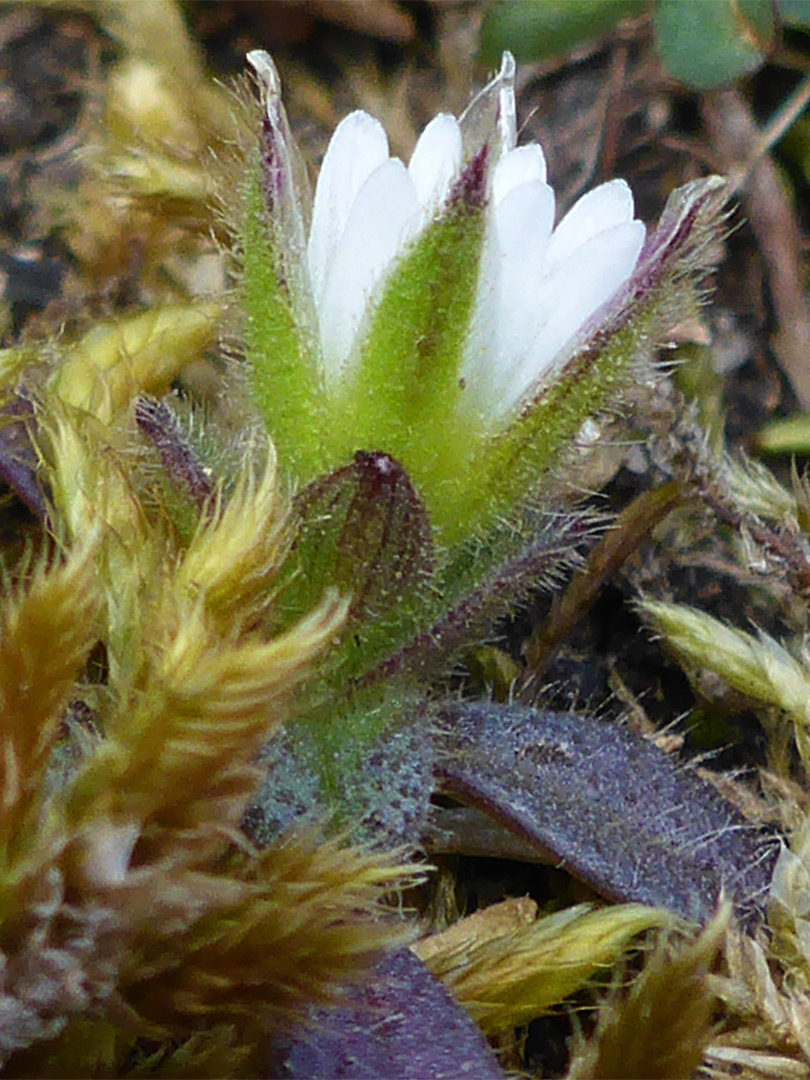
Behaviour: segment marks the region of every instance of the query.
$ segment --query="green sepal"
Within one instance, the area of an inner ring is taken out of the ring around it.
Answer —
[[[599,340],[577,354],[564,368],[561,374],[545,388],[542,396],[500,435],[482,448],[470,470],[477,479],[475,489],[468,489],[470,500],[466,506],[454,505],[453,519],[443,526],[448,544],[473,531],[488,533],[533,491],[567,454],[586,420],[602,412],[608,403],[616,402],[627,385],[634,363],[651,352],[650,319],[641,311],[632,322],[615,333],[608,342]]]
[[[298,276],[290,264],[298,253],[287,253],[267,210],[260,168],[257,163],[246,185],[241,243],[241,298],[244,311],[244,351],[249,371],[249,387],[253,401],[278,451],[279,459],[297,480],[305,482],[326,468],[325,453],[321,433],[326,426],[323,390],[320,381],[317,344],[313,332],[299,314],[307,298],[294,295]]]
[[[459,423],[459,370],[475,301],[484,230],[483,198],[473,203],[459,197],[445,215],[428,226],[392,270],[373,312],[356,373],[348,376],[341,391],[341,405],[334,411],[344,416],[345,431],[351,442],[343,447],[343,457],[354,451],[382,449],[403,463],[429,509],[445,495],[446,489],[467,482],[465,468],[481,436],[474,426]]]
[[[423,605],[422,596],[428,586],[434,563],[432,533],[426,510],[402,465],[385,453],[359,451],[350,464],[314,481],[297,496],[296,507],[300,522],[292,555],[292,577],[278,600],[277,611],[287,626],[310,610],[329,587],[351,597],[351,608],[342,641],[331,657],[330,670],[342,681],[362,672],[370,662],[378,661],[418,627]]]

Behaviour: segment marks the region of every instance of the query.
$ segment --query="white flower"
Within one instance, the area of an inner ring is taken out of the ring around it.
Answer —
[[[248,55],[263,90],[262,135],[244,181],[241,218],[234,230],[241,246],[245,360],[255,405],[296,483],[302,485],[342,470],[357,452],[387,454],[403,469],[430,516],[432,528],[447,546],[498,527],[551,474],[588,419],[619,398],[627,385],[653,362],[652,345],[697,298],[693,286],[713,261],[722,215],[723,181],[713,176],[672,192],[655,233],[647,241],[626,183],[612,180],[583,196],[559,222],[542,149],[537,144],[517,147],[513,58],[506,53],[500,72],[459,118],[440,113],[421,134],[408,166],[390,154],[386,132],[367,112],[354,112],[340,123],[326,151],[313,199],[284,114],[277,74],[267,53]]]
[[[555,201],[553,191],[546,181],[545,161],[539,144],[507,150],[495,167],[480,278],[477,307],[463,368],[467,383],[482,403],[495,402],[499,414],[508,413],[568,355],[584,323],[625,284],[634,269],[646,235],[643,224],[633,218],[633,198],[626,183],[618,179],[602,185],[581,197],[554,230]]]
[[[451,183],[461,170],[462,144],[459,123],[449,114],[439,114],[422,133],[407,169],[399,159],[390,157],[387,136],[380,123],[363,111],[354,111],[337,126],[324,158],[316,186],[307,250],[309,278],[317,313],[323,360],[327,376],[338,374],[351,356],[357,336],[384,274],[407,245],[441,208]]]
[[[388,272],[405,249],[442,209],[472,150],[489,140],[491,150],[485,235],[476,307],[459,373],[480,414],[496,421],[507,418],[568,353],[584,323],[617,292],[633,271],[645,237],[643,224],[633,218],[633,200],[628,186],[621,179],[604,184],[582,197],[554,229],[555,197],[547,182],[545,158],[539,144],[516,147],[513,59],[506,54],[500,74],[477,97],[459,121],[449,114],[439,114],[421,134],[408,166],[390,155],[386,134],[380,123],[363,111],[352,112],[337,126],[325,155],[316,186],[306,250],[307,275],[316,314],[326,383],[338,378],[354,360],[375,299]],[[254,52],[247,58],[266,83],[278,90],[269,56]]]

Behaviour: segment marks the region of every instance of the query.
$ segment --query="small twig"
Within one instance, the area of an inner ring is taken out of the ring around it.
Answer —
[[[810,309],[805,292],[801,262],[801,237],[795,214],[778,172],[768,152],[773,143],[810,100],[810,82],[808,78],[776,114],[764,130],[760,131],[748,106],[740,93],[735,89],[706,93],[703,98],[703,118],[711,140],[732,182],[732,190],[740,190],[745,209],[766,264],[778,330],[773,341],[773,348],[804,409],[810,409],[810,367],[806,361],[810,351]]]
[[[596,166],[597,175],[600,181],[607,181],[614,173],[617,146],[621,124],[624,119],[624,113],[620,106],[620,98],[626,77],[628,48],[626,43],[620,41],[613,52],[608,83],[608,94],[605,110],[601,145]]]
[[[729,196],[735,195],[757,162],[774,147],[810,103],[810,76],[809,74],[779,108],[775,110],[770,120],[763,129],[751,149],[747,161],[735,174],[730,177]]]
[[[650,535],[653,528],[688,497],[679,481],[671,481],[661,487],[641,494],[620,514],[614,526],[592,549],[583,568],[574,574],[564,594],[556,600],[548,619],[529,639],[524,649],[526,667],[519,700],[526,700],[531,687],[548,667],[556,651],[589,611],[603,585],[614,576],[626,560]]]
[[[750,514],[741,512],[729,501],[707,486],[701,494],[718,518],[740,531],[745,529],[755,544],[781,565],[789,585],[793,592],[805,601],[810,600],[810,565],[797,540],[796,535],[781,532]]]

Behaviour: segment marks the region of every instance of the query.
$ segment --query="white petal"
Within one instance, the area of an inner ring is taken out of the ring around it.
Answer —
[[[534,180],[514,188],[495,208],[493,215],[501,253],[505,260],[521,269],[525,268],[528,277],[542,271],[547,245],[552,232],[555,202],[553,190],[544,181]],[[536,290],[536,280],[533,285]]]
[[[559,265],[575,250],[596,234],[631,220],[634,212],[632,192],[624,180],[613,180],[590,191],[580,198],[566,215],[556,229],[549,246],[549,262]]]
[[[499,387],[515,365],[517,357],[524,355],[530,347],[535,324],[538,284],[541,280],[545,265],[545,254],[554,219],[554,193],[546,183],[535,180],[523,184],[508,193],[493,210],[488,224],[481,264],[476,310],[465,354],[464,376],[471,395],[477,399],[484,414],[492,411],[493,395],[499,395]]]
[[[536,327],[532,347],[515,367],[504,397],[503,408],[513,405],[554,366],[590,316],[617,292],[633,271],[645,238],[644,226],[640,222],[630,221],[606,230],[591,238],[561,265],[553,270],[553,274],[539,290]]]
[[[337,377],[351,353],[357,332],[367,313],[376,287],[394,258],[413,235],[419,218],[419,208],[413,182],[399,159],[388,159],[372,173],[356,196],[345,228],[326,272],[323,292],[318,308],[323,360],[327,377]]]
[[[497,164],[493,176],[493,201],[497,206],[514,188],[532,181],[546,182],[546,163],[542,148],[537,144],[532,144],[509,151]]]
[[[497,336],[504,344],[498,347],[493,375],[496,380],[506,351],[522,353],[529,343],[526,337],[531,335],[538,301],[538,284],[542,281],[546,262],[546,253],[554,217],[554,194],[549,186],[539,180],[515,188],[495,210],[495,225],[499,254],[498,311],[496,317]]]
[[[389,156],[387,136],[381,124],[365,112],[355,111],[343,119],[333,134],[322,164],[316,187],[308,248],[308,264],[313,293],[317,300],[323,289],[325,276],[336,246],[339,242],[358,192],[371,175]]]
[[[462,372],[462,380],[468,400],[486,417],[491,411],[491,391],[493,366],[500,336],[500,316],[502,255],[494,219],[490,218],[487,225],[480,261],[476,298],[469,331],[465,345]]]
[[[554,218],[554,193],[548,185],[539,180],[516,187],[495,210],[495,222],[500,253],[500,278],[498,286],[498,307],[496,322],[498,343],[493,358],[492,382],[497,385],[503,372],[513,366],[516,358],[523,356],[531,347],[536,325],[536,314],[538,303],[538,287],[543,279],[547,248]]]
[[[414,185],[420,205],[432,211],[442,203],[453,180],[460,170],[462,155],[462,139],[458,121],[450,114],[438,114],[426,127],[418,140],[409,164],[408,170]]]

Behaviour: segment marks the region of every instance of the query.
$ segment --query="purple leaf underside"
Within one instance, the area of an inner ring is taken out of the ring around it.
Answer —
[[[480,1031],[442,985],[408,949],[400,950],[383,959],[367,984],[350,991],[348,1004],[341,1008],[317,1009],[308,1025],[299,1027],[284,1040],[275,1042],[271,1050],[268,1077],[289,1080],[437,1080],[458,1080],[461,1076],[483,1080],[504,1080],[505,1076]]]
[[[540,857],[549,858],[610,900],[665,906],[688,920],[703,922],[715,909],[724,890],[745,923],[759,921],[779,846],[773,836],[755,828],[708,784],[651,743],[614,724],[570,714],[539,711],[521,707],[459,702],[446,705],[440,712],[445,727],[436,768],[438,790],[487,814],[534,848]]]
[[[37,476],[37,455],[33,445],[31,432],[35,425],[35,416],[32,404],[23,394],[18,394],[0,410],[0,480],[8,486],[34,516],[44,518],[46,511],[45,500]]]

